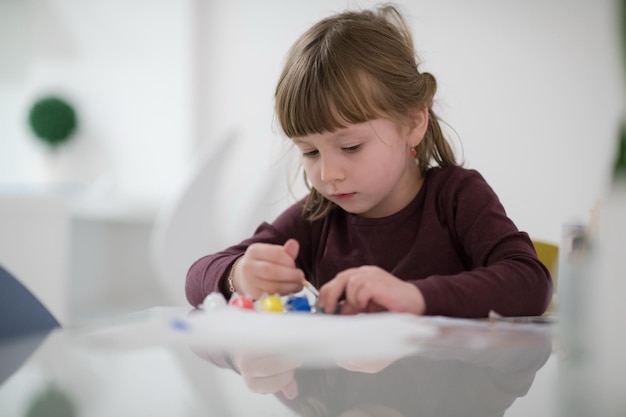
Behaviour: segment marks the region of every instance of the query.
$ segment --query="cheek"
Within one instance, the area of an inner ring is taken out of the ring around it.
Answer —
[[[386,156],[378,158],[365,165],[361,174],[370,179],[367,181],[377,185],[388,183],[388,182],[397,180],[398,178],[406,168],[406,162],[404,154],[389,152]]]
[[[305,159],[302,162],[302,167],[309,181],[313,183],[318,181],[319,176],[319,171],[315,163],[309,160]]]

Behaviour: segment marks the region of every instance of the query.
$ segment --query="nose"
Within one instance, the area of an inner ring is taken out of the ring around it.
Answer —
[[[330,183],[339,181],[345,178],[345,174],[340,162],[335,158],[331,156],[326,156],[321,158],[321,179],[325,182]]]

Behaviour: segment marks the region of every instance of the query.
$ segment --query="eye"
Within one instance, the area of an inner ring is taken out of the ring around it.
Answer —
[[[302,153],[302,156],[306,158],[311,158],[317,156],[319,153],[319,151],[315,150],[310,150],[312,151],[307,151]]]
[[[342,148],[342,149],[344,152],[353,153],[359,151],[361,148],[361,144],[359,144],[357,145],[351,146]]]

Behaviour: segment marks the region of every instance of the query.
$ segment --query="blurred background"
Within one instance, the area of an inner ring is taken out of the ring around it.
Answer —
[[[289,46],[309,25],[333,12],[378,4],[372,1],[206,0],[0,0],[0,263],[24,281],[64,323],[156,305],[182,304],[185,269],[198,257],[238,242],[305,193],[299,177],[294,180],[297,159],[277,128],[273,112],[273,92]],[[422,70],[431,72],[439,81],[436,110],[449,127],[448,132],[465,166],[479,170],[499,195],[512,220],[533,237],[560,243],[564,223],[588,223],[597,202],[602,200],[610,186],[612,161],[624,108],[624,91],[615,2],[611,0],[533,0],[522,2],[444,0],[436,1],[396,1],[411,24]],[[76,111],[76,128],[66,142],[53,146],[37,137],[29,123],[29,113],[40,98],[50,96],[62,98]]]

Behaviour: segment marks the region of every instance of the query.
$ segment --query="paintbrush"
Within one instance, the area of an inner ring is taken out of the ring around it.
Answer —
[[[315,297],[319,297],[319,292],[310,282],[305,279],[304,279],[302,283],[304,287],[308,289]]]

